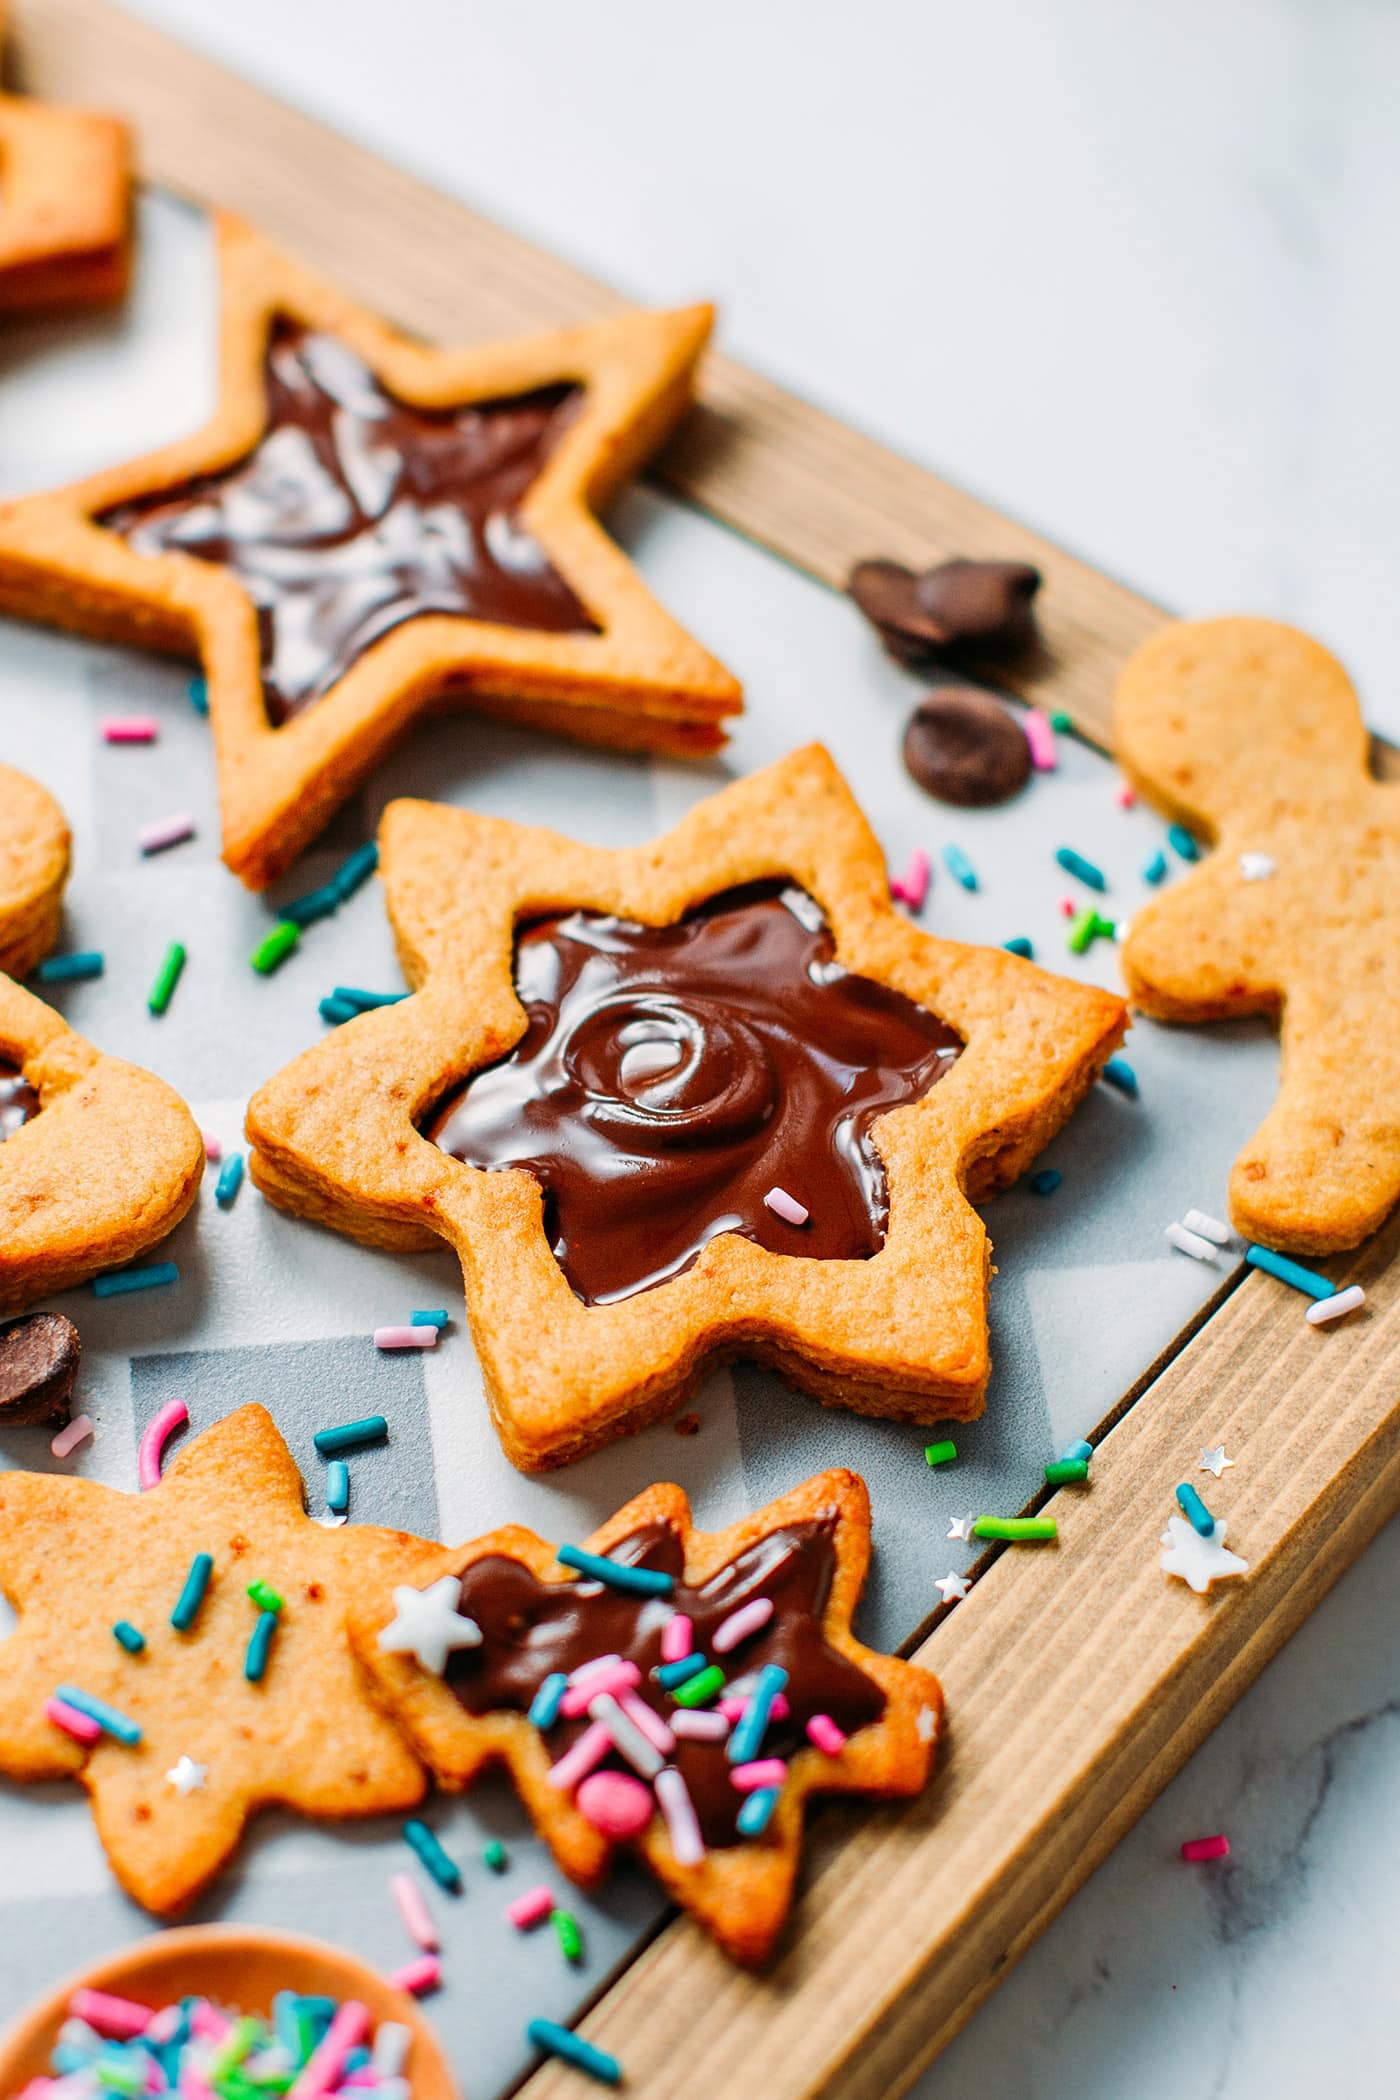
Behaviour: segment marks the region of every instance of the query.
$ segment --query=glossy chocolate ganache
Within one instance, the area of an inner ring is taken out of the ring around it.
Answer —
[[[768,882],[724,892],[665,928],[580,912],[524,926],[516,946],[516,990],[529,1019],[525,1034],[505,1060],[474,1075],[429,1116],[426,1135],[455,1157],[480,1168],[525,1167],[545,1189],[545,1231],[572,1289],[589,1305],[625,1298],[683,1272],[716,1235],[733,1231],[779,1253],[831,1259],[869,1258],[883,1245],[888,1213],[884,1171],[869,1131],[879,1114],[923,1095],[950,1067],[963,1045],[957,1033],[903,995],[843,968],[818,905],[794,886]],[[776,1186],[810,1213],[805,1225],[788,1223],[764,1202]]]
[[[228,471],[198,477],[176,489],[118,506],[98,520],[143,554],[183,553],[231,569],[257,608],[265,702],[277,725],[318,699],[385,633],[420,615],[440,612],[549,633],[596,632],[588,612],[520,522],[519,507],[579,410],[581,389],[564,385],[446,411],[417,409],[388,394],[364,362],[335,336],[282,323],[271,334],[265,365],[268,425],[255,450]]]
[[[635,1692],[663,1720],[674,1719],[677,1704],[650,1673],[661,1663],[661,1630],[675,1612],[692,1621],[693,1652],[721,1665],[727,1681],[721,1697],[743,1698],[765,1664],[785,1670],[786,1714],[780,1707],[762,1736],[761,1756],[786,1760],[807,1744],[807,1721],[825,1714],[845,1736],[881,1718],[886,1704],[882,1688],[824,1640],[822,1621],[836,1565],[835,1512],[773,1531],[694,1589],[683,1583],[684,1552],[678,1532],[664,1524],[644,1527],[609,1550],[609,1560],[671,1574],[675,1585],[669,1596],[641,1597],[591,1581],[543,1583],[521,1563],[498,1555],[473,1563],[462,1576],[460,1611],[475,1620],[483,1635],[481,1646],[456,1652],[447,1665],[446,1683],[471,1714],[527,1710],[551,1673],[570,1674],[596,1659],[613,1655],[635,1664],[641,1676]],[[684,1777],[707,1847],[743,1842],[735,1821],[746,1796],[734,1786],[725,1741],[680,1737],[666,1758]],[[767,1623],[724,1654],[713,1651],[714,1632],[739,1608],[763,1597],[774,1605]],[[591,1724],[586,1714],[557,1718],[544,1734],[552,1762],[558,1762]],[[604,1762],[608,1769],[631,1769],[614,1752]]]
[[[4,1060],[0,1060],[0,1143],[13,1136],[41,1110],[39,1094],[28,1082],[21,1071]]]

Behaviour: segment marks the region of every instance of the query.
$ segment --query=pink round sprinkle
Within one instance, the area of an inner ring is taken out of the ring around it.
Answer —
[[[106,717],[102,724],[102,733],[106,742],[113,744],[138,743],[149,743],[156,740],[158,733],[158,724],[154,716]]]
[[[421,1994],[438,1988],[441,1983],[441,1964],[436,1954],[428,1953],[390,1973],[389,1981],[393,1988],[411,1994]]]
[[[1054,731],[1048,718],[1040,709],[1032,708],[1026,713],[1022,724],[1034,769],[1044,771],[1055,770],[1057,765],[1057,751]]]
[[[92,1988],[80,1987],[70,1997],[68,2008],[70,2016],[82,2020],[106,2038],[125,2040],[144,2035],[151,2024],[152,2010],[130,2000]]]
[[[166,1403],[156,1414],[143,1433],[138,1448],[138,1481],[143,1492],[159,1485],[164,1446],[175,1430],[187,1424],[189,1417],[185,1400],[177,1398]]]
[[[145,827],[137,833],[137,843],[141,854],[149,856],[190,839],[195,835],[195,826],[192,816],[185,811],[169,818]]]
[[[438,1933],[422,1891],[410,1875],[402,1873],[391,1877],[390,1889],[404,1925],[410,1936],[420,1948],[430,1953],[438,1952],[440,1944]]]
[[[719,1625],[712,1638],[712,1647],[716,1654],[727,1653],[765,1625],[772,1616],[774,1608],[773,1600],[768,1596],[754,1599],[731,1614]]]
[[[806,1732],[811,1743],[826,1755],[833,1756],[838,1755],[845,1745],[847,1737],[830,1716],[823,1713],[812,1716],[807,1723]]]
[[[1120,784],[1116,790],[1115,799],[1119,806],[1125,810],[1134,807],[1137,801],[1136,790],[1126,781]]]
[[[775,1186],[765,1194],[764,1203],[775,1215],[794,1226],[801,1226],[808,1221],[810,1212],[786,1191],[779,1186]]]
[[[81,1743],[87,1744],[97,1742],[103,1733],[100,1725],[85,1714],[71,1707],[64,1701],[56,1697],[50,1697],[45,1701],[44,1712],[50,1722]]]
[[[1230,1852],[1229,1838],[1221,1834],[1184,1842],[1181,1847],[1181,1856],[1184,1861],[1195,1863],[1227,1857]]]
[[[547,1885],[542,1884],[525,1892],[506,1907],[506,1917],[518,1931],[528,1931],[545,1921],[556,1906],[553,1893]]]
[[[211,1132],[206,1131],[202,1133],[207,1160],[213,1163],[218,1163],[222,1157],[222,1147],[221,1140]]]
[[[762,1788],[781,1787],[787,1776],[787,1767],[784,1760],[777,1758],[765,1758],[734,1766],[730,1772],[731,1783],[741,1792],[750,1792]]]
[[[576,1797],[578,1809],[592,1826],[612,1838],[626,1840],[640,1833],[651,1820],[655,1804],[650,1788],[631,1774],[614,1771],[596,1771],[581,1782]]]
[[[95,1434],[95,1426],[88,1414],[81,1414],[72,1419],[67,1426],[52,1439],[50,1447],[52,1455],[61,1459],[68,1457],[84,1440]]]
[[[589,1673],[568,1687],[561,1699],[559,1711],[564,1717],[573,1718],[587,1712],[592,1699],[605,1692],[617,1695],[633,1689],[640,1683],[640,1671],[637,1665],[629,1660],[615,1658],[608,1666]]]
[[[375,1346],[381,1350],[428,1349],[436,1347],[440,1331],[435,1325],[424,1324],[417,1326],[386,1326],[375,1330],[373,1336]]]
[[[693,1623],[687,1615],[677,1612],[668,1620],[661,1633],[661,1657],[663,1662],[673,1662],[683,1659],[691,1653],[693,1648]]]
[[[1064,897],[1060,899],[1059,908],[1062,916],[1072,918],[1077,915],[1078,907],[1074,898]]]

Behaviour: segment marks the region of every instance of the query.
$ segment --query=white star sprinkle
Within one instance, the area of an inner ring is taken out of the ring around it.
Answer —
[[[954,1517],[951,1521],[947,1536],[949,1540],[971,1541],[976,1520],[975,1513],[963,1518]]]
[[[926,1743],[932,1740],[936,1732],[937,1724],[936,1716],[932,1707],[922,1706],[919,1711],[916,1722],[916,1732],[920,1741]]]
[[[1242,878],[1248,882],[1267,880],[1273,877],[1276,871],[1276,863],[1272,856],[1262,852],[1244,852],[1239,857],[1239,865]]]
[[[207,1777],[207,1767],[196,1762],[186,1755],[182,1755],[174,1766],[165,1774],[167,1783],[182,1797],[204,1787]]]
[[[410,1586],[396,1586],[393,1591],[395,1618],[378,1634],[378,1648],[387,1653],[412,1654],[421,1666],[440,1678],[445,1672],[449,1652],[481,1645],[483,1635],[475,1620],[458,1613],[461,1594],[461,1580],[448,1574],[421,1591]]]
[[[1225,1470],[1234,1466],[1235,1462],[1226,1455],[1223,1445],[1210,1449],[1201,1446],[1201,1463],[1199,1469],[1210,1471],[1218,1480]]]
[[[328,1513],[312,1520],[321,1528],[339,1528],[347,1524],[348,1518],[346,1514]]]
[[[1181,1577],[1198,1594],[1206,1593],[1214,1580],[1248,1573],[1249,1563],[1225,1548],[1226,1520],[1218,1518],[1209,1537],[1202,1537],[1184,1517],[1173,1516],[1168,1521],[1168,1530],[1161,1535],[1161,1542],[1170,1549],[1162,1554],[1160,1564],[1164,1573]]]
[[[951,1572],[944,1577],[937,1580],[934,1585],[942,1594],[944,1602],[961,1601],[966,1595],[971,1585],[967,1577]]]

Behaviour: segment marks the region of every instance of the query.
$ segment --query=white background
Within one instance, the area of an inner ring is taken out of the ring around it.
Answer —
[[[1089,0],[842,6],[793,0],[581,0],[487,6],[461,0],[138,0],[140,10],[641,298],[719,297],[727,346],[1182,611],[1269,611],[1310,625],[1349,662],[1375,724],[1400,735],[1400,426],[1394,395],[1400,366],[1400,10],[1376,0],[1180,0],[1151,8]],[[1400,1544],[1393,1527],[920,2087],[925,2100],[1176,2096],[1361,2095],[1400,2043],[1391,1963],[1400,1832],[1394,1603]],[[1159,1871],[1182,1835],[1225,1828],[1236,1842],[1229,1870]]]

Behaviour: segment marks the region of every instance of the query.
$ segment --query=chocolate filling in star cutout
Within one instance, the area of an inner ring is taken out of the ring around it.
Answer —
[[[515,984],[529,1027],[509,1055],[456,1090],[428,1117],[427,1134],[453,1157],[480,1168],[525,1167],[546,1191],[545,1226],[555,1257],[584,1304],[606,1304],[658,1285],[692,1266],[708,1241],[736,1232],[774,1252],[826,1259],[868,1259],[883,1245],[889,1213],[884,1170],[870,1133],[877,1116],[925,1094],[951,1067],[964,1046],[957,1032],[901,994],[840,965],[820,905],[793,885],[771,880],[725,891],[663,928],[580,911],[527,925],[516,941]],[[777,1187],[810,1213],[794,1225],[764,1202]]]
[[[199,476],[178,488],[117,506],[98,520],[143,554],[183,553],[231,569],[257,609],[264,696],[269,718],[278,727],[323,696],[374,642],[411,619],[436,612],[546,633],[597,633],[591,615],[519,520],[520,505],[577,415],[583,396],[580,387],[563,384],[447,410],[418,409],[391,395],[362,360],[336,336],[283,321],[273,329],[264,363],[267,427],[255,450],[227,471]]]

